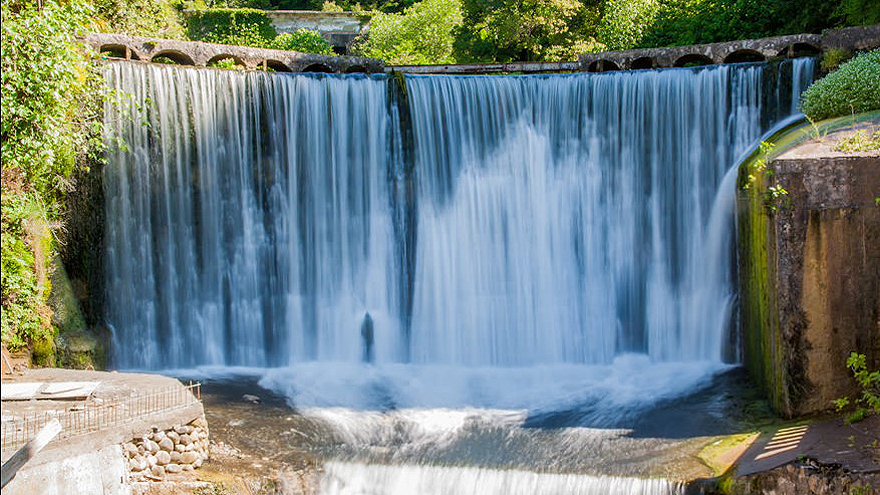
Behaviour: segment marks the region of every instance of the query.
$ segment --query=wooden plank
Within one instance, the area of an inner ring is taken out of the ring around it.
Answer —
[[[56,436],[61,432],[62,428],[57,419],[52,419],[50,422],[43,426],[31,441],[12,455],[8,461],[2,465],[2,484],[0,488],[5,487],[15,476],[18,470],[22,467],[41,450]]]

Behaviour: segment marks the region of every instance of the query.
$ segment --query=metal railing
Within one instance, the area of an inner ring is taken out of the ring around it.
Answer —
[[[79,402],[63,411],[46,411],[23,416],[15,416],[12,420],[2,420],[2,449],[14,448],[26,443],[37,434],[44,425],[57,418],[63,429],[57,438],[69,438],[116,426],[148,416],[184,408],[200,402],[200,383],[191,383],[187,385],[163,388],[132,396],[110,400],[104,400],[99,403]]]

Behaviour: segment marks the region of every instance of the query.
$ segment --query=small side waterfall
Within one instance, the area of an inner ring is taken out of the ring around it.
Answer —
[[[603,364],[626,352],[646,353],[655,361],[721,361],[734,294],[729,274],[729,207],[716,199],[722,179],[736,156],[761,134],[762,109],[773,95],[775,108],[792,107],[797,96],[781,90],[768,94],[762,86],[767,65],[752,64],[626,73],[489,77],[408,77],[405,110],[392,81],[383,77],[279,75],[110,63],[105,75],[119,102],[105,107],[109,141],[124,141],[124,148],[111,147],[105,172],[107,224],[107,320],[115,338],[114,364],[123,368],[193,367],[202,364],[276,366],[315,360],[360,362],[365,356],[364,322],[369,318],[369,356],[375,363],[404,362],[451,365],[514,366],[560,363]],[[811,79],[812,59],[788,62],[795,91]],[[399,116],[404,109],[410,118],[414,144],[405,153]]]

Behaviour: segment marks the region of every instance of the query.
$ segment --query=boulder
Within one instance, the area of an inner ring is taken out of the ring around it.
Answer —
[[[182,471],[182,467],[178,464],[172,463],[165,466],[165,472],[170,473],[179,473]]]
[[[158,444],[159,448],[163,451],[165,451],[169,452],[174,450],[174,443],[171,438],[165,437]]]
[[[149,452],[153,454],[154,454],[160,450],[160,449],[159,445],[155,442],[150,440],[147,440],[144,444],[145,449]]]
[[[155,477],[161,479],[165,477],[166,470],[163,466],[155,465],[151,467],[151,474]]]
[[[167,451],[163,450],[157,453],[155,457],[156,457],[156,463],[161,466],[168,465],[171,461],[170,455]]]
[[[193,451],[189,451],[181,455],[180,463],[190,465],[188,464],[192,464],[197,460],[201,458],[201,457],[197,452]]]

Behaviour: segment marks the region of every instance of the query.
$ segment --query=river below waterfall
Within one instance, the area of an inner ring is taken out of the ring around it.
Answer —
[[[253,371],[239,370],[221,379],[205,380],[203,398],[213,440],[239,449],[250,461],[251,474],[270,477],[289,469],[307,474],[319,494],[395,494],[534,493],[565,494],[620,493],[624,494],[677,493],[685,486],[662,479],[683,480],[712,476],[712,472],[697,455],[713,437],[740,431],[747,408],[753,407],[756,399],[743,369],[737,368],[718,375],[697,392],[655,404],[615,426],[604,428],[579,427],[570,415],[522,421],[522,412],[510,411],[427,409],[378,413],[339,408],[323,410],[290,408],[286,398],[262,387]],[[259,396],[260,404],[241,398],[246,394]]]
[[[270,410],[247,409],[250,418],[228,433],[264,438],[283,458],[287,441],[321,460],[321,494],[598,493],[677,493],[679,480],[706,474],[693,456],[693,439],[724,431],[725,384],[739,355],[733,258],[734,166],[769,127],[796,112],[797,96],[815,74],[812,58],[782,62],[607,73],[528,76],[387,76],[279,74],[180,68],[115,61],[106,65],[105,77],[111,90],[105,109],[109,161],[103,171],[106,203],[106,321],[113,334],[113,363],[117,368],[158,370],[210,379],[242,375],[286,401]]]

